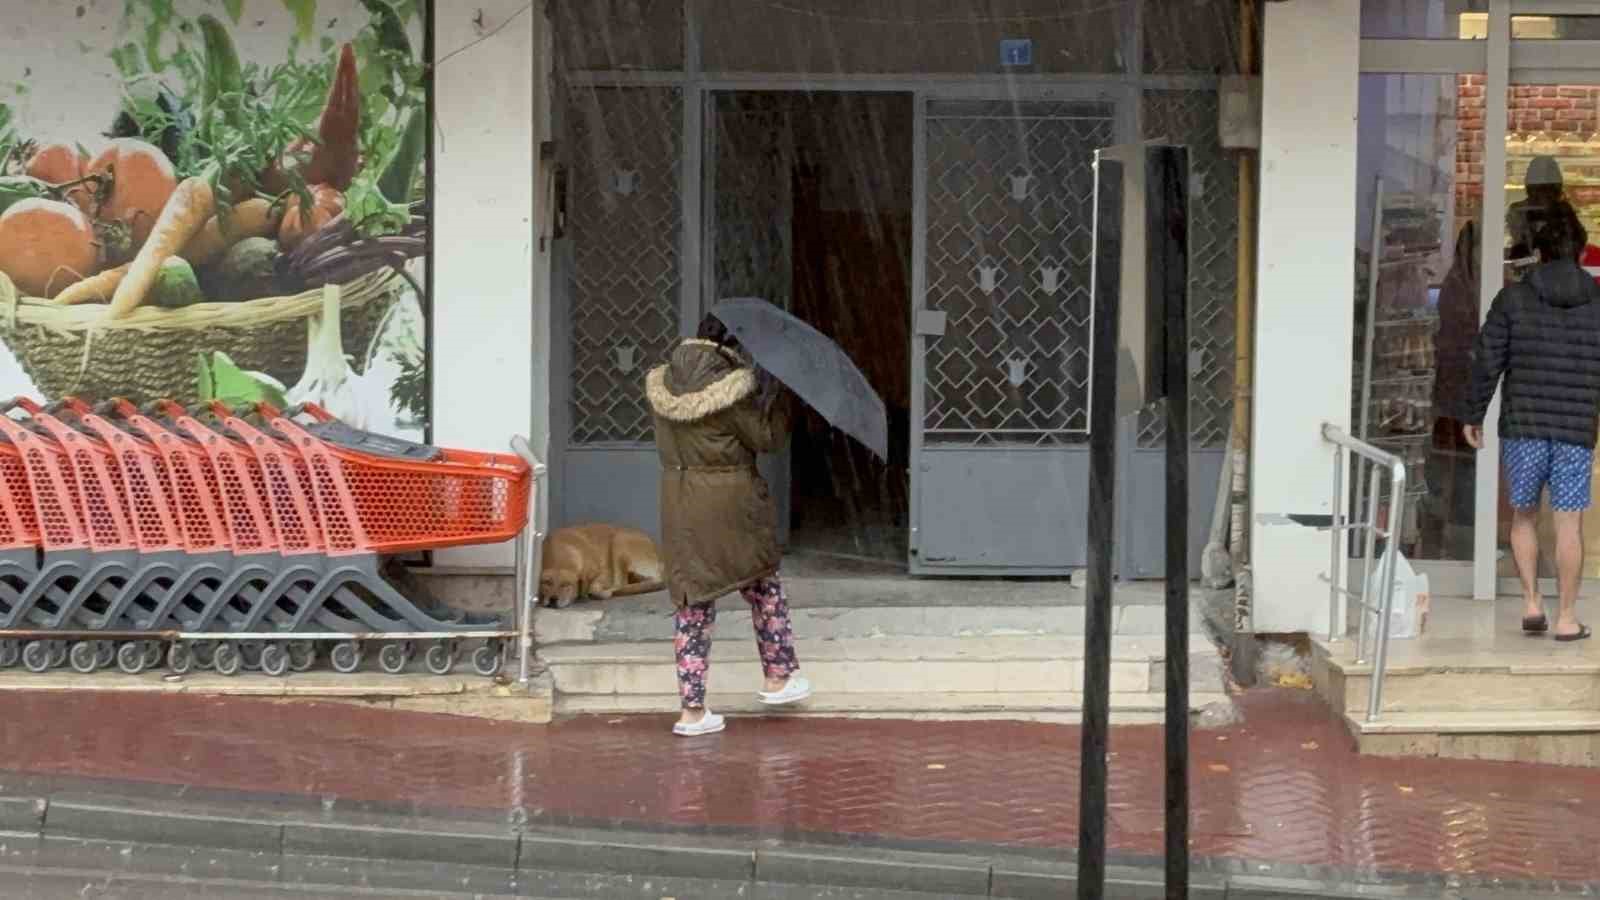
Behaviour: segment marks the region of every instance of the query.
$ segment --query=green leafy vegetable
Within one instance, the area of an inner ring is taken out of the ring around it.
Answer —
[[[296,24],[288,59],[274,66],[240,61],[227,20],[242,17],[243,0],[209,0],[214,14],[183,15],[174,0],[129,0],[123,17],[128,40],[111,52],[124,83],[123,111],[114,129],[121,136],[139,137],[163,147],[181,178],[196,175],[209,163],[220,165],[220,214],[232,204],[257,194],[305,193],[308,186],[298,170],[297,157],[309,157],[335,67],[328,64],[339,45],[327,34],[316,44],[316,0],[280,0]],[[414,0],[361,0],[368,22],[353,38],[362,100],[358,147],[367,170],[351,189],[347,208],[363,237],[396,233],[408,220],[404,206],[422,160],[418,152],[409,177],[400,171],[414,152],[405,146],[413,129],[420,129],[425,147],[426,119],[425,68],[415,51],[418,6]],[[318,46],[316,55],[296,51]],[[379,184],[398,193],[392,199]]]
[[[391,202],[385,192],[380,189],[370,169],[358,173],[355,180],[345,194],[345,215],[354,224],[357,234],[362,237],[373,237],[396,234],[408,224],[412,214],[406,202]]]
[[[411,201],[411,191],[425,154],[429,118],[425,107],[417,107],[409,112],[399,146],[390,157],[378,182],[378,188],[384,197],[396,203],[405,203]]]
[[[14,126],[14,112],[8,104],[0,102],[0,175],[6,174],[13,155],[21,143],[21,139]]]
[[[279,407],[286,406],[283,385],[265,374],[242,370],[224,353],[217,351],[208,360],[205,354],[197,354],[196,362],[197,392],[202,404],[217,400],[231,408],[265,401]]]
[[[220,21],[209,15],[202,15],[197,22],[204,41],[205,57],[205,78],[202,89],[203,106],[208,110],[223,103],[222,114],[227,125],[234,128],[242,127],[238,119],[243,105],[239,100],[246,93],[241,66],[233,41],[226,28]]]

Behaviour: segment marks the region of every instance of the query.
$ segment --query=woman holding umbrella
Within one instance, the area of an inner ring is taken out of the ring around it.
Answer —
[[[786,599],[778,574],[781,555],[777,537],[776,505],[756,465],[757,455],[779,449],[789,433],[793,398],[777,381],[754,363],[719,319],[709,315],[702,321],[696,338],[683,340],[674,347],[667,363],[648,372],[645,391],[654,416],[656,441],[663,468],[661,487],[661,536],[667,586],[677,608],[675,645],[682,714],[673,731],[683,737],[721,732],[726,721],[706,708],[705,696],[711,638],[718,597],[737,591],[749,603],[766,680],[757,697],[762,704],[778,706],[801,702],[810,696],[810,683],[799,675]]]

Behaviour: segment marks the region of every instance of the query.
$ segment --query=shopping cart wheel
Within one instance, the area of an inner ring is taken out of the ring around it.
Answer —
[[[21,654],[21,648],[19,642],[12,640],[2,640],[0,644],[0,668],[10,668],[15,666],[20,662]]]
[[[263,673],[275,677],[283,676],[289,670],[290,660],[288,651],[279,645],[269,644],[261,649],[259,661],[260,668]]]
[[[69,652],[69,658],[72,668],[76,671],[83,674],[89,674],[99,668],[99,655],[98,642],[88,641],[80,641],[73,644]]]
[[[160,666],[164,653],[164,647],[160,641],[151,640],[143,642],[144,669],[152,669]]]
[[[249,640],[238,642],[237,646],[242,660],[242,667],[246,670],[259,670],[261,666],[261,656],[264,648],[262,641]]]
[[[424,662],[428,671],[436,675],[447,675],[452,671],[455,660],[454,648],[446,642],[438,642],[430,645],[425,653]]]
[[[483,677],[492,677],[500,671],[502,662],[500,645],[498,641],[492,640],[475,649],[472,656],[472,665],[475,672]]]
[[[404,645],[400,643],[388,643],[381,647],[378,656],[380,668],[387,674],[400,674],[405,670],[409,656]]]
[[[314,643],[310,641],[294,641],[289,644],[287,650],[290,668],[296,672],[304,672],[309,670],[314,666],[316,658],[316,648]]]
[[[116,663],[123,672],[132,675],[140,674],[147,666],[147,656],[144,648],[139,642],[128,642],[117,649]]]
[[[218,643],[213,654],[213,667],[217,673],[226,676],[234,676],[241,670],[243,659],[238,646],[230,641]]]
[[[21,656],[23,664],[30,672],[42,673],[52,668],[54,655],[51,647],[47,641],[31,641],[24,646]]]
[[[186,674],[192,670],[195,664],[195,658],[192,648],[188,643],[181,641],[175,641],[168,650],[167,659],[169,669],[173,674],[180,675]]]
[[[330,661],[334,669],[340,673],[347,674],[353,673],[359,669],[363,660],[363,655],[360,645],[354,641],[346,641],[335,644],[330,654]]]
[[[96,645],[96,659],[98,668],[107,668],[116,663],[117,644],[110,641],[98,641]]]
[[[63,641],[49,641],[51,667],[58,668],[64,665],[68,662],[68,655],[69,651],[67,642]]]
[[[193,645],[192,652],[195,664],[203,668],[209,668],[213,667],[215,646],[212,642],[206,641]]]

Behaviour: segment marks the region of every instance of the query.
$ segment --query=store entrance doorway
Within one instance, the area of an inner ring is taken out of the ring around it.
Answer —
[[[1582,262],[1592,275],[1600,278],[1600,73],[1581,81],[1565,78],[1532,75],[1514,79],[1509,92],[1504,177],[1505,266],[1502,283],[1510,284],[1526,276],[1536,263],[1527,232],[1528,211],[1563,200],[1573,208],[1588,235]],[[1496,572],[1500,594],[1519,595],[1521,590],[1510,545],[1512,514],[1505,479],[1501,476],[1496,507]],[[1600,477],[1591,482],[1591,504],[1583,519],[1585,595],[1600,595]],[[1542,591],[1547,598],[1556,595],[1555,528],[1547,502],[1539,516],[1540,551],[1538,569]]]

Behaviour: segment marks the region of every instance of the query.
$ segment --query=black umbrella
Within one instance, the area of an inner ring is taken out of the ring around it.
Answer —
[[[855,364],[835,342],[811,326],[769,302],[756,298],[741,298],[722,301],[710,311],[723,322],[757,364],[783,383],[832,425],[856,439],[882,459],[887,459],[887,423],[884,403]]]

